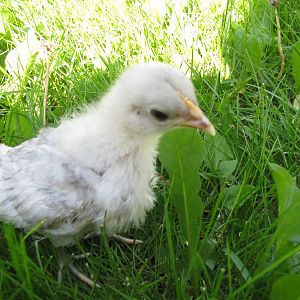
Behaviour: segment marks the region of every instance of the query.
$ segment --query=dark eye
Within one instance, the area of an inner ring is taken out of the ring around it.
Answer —
[[[159,121],[164,121],[168,119],[168,115],[163,112],[156,110],[154,110],[154,109],[150,111],[151,115],[156,119]]]

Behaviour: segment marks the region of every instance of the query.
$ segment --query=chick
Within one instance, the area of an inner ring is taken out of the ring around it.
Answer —
[[[161,63],[150,62],[136,66],[124,72],[111,89],[103,98],[69,119],[64,119],[57,128],[43,129],[36,137],[12,149],[0,144],[0,221],[12,224],[16,227],[28,230],[40,223],[39,230],[51,239],[56,247],[62,247],[74,244],[78,239],[92,232],[99,232],[104,225],[109,236],[125,230],[132,226],[138,226],[144,222],[146,214],[154,205],[155,199],[151,185],[155,176],[155,164],[156,150],[159,139],[166,131],[181,126],[197,128],[215,135],[214,127],[198,106],[192,83],[187,77],[171,66]],[[73,266],[69,264],[71,271],[78,277],[83,277]],[[91,285],[94,283],[85,281]]]

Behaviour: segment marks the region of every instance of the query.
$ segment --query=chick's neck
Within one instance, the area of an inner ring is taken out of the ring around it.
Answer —
[[[126,130],[122,125],[120,120],[112,119],[105,111],[101,110],[97,109],[91,109],[74,118],[63,121],[59,127],[53,131],[51,137],[53,144],[69,156],[83,165],[99,171],[116,163],[129,160],[134,164],[135,160],[145,159],[145,161],[152,161],[155,156],[156,150],[160,135],[156,134],[143,134]]]

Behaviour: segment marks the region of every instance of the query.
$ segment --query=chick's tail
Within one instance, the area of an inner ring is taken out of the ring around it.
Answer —
[[[0,144],[0,155],[5,155],[9,150],[10,149],[12,148],[10,147],[9,147],[3,144]]]

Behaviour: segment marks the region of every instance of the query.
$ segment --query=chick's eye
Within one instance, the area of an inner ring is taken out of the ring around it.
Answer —
[[[156,110],[154,110],[154,109],[150,111],[151,115],[156,119],[159,121],[164,121],[168,119],[168,115],[166,113]]]

